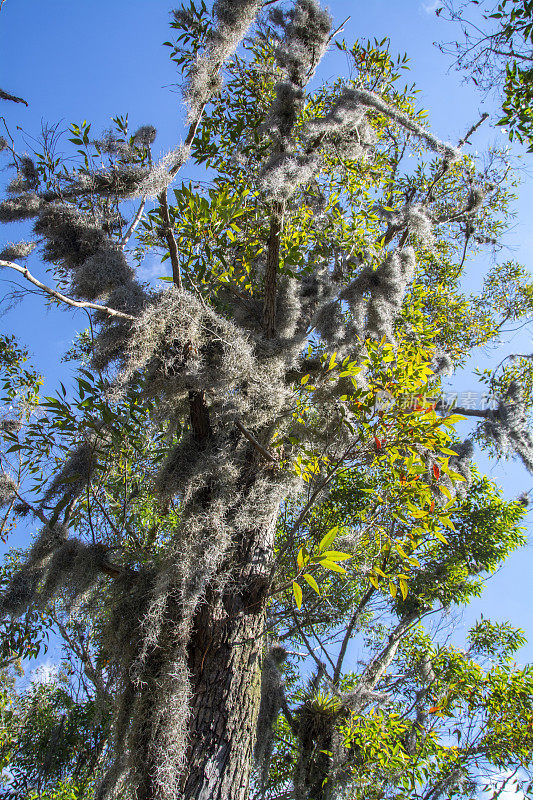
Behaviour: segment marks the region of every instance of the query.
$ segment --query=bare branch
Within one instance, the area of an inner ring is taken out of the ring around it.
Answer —
[[[472,126],[465,135],[458,143],[459,148],[463,146],[467,142],[469,138],[483,123],[489,116],[488,112],[484,112],[478,122],[473,125]]]
[[[17,103],[23,103],[27,108],[28,104],[24,99],[10,94],[1,89],[0,90],[0,100],[6,100]]]
[[[361,676],[360,684],[368,688],[373,689],[377,684],[392,661],[395,655],[401,640],[407,631],[420,616],[416,613],[412,613],[400,619],[399,623],[390,634],[387,643],[383,648],[372,660],[367,666]]]
[[[182,282],[178,250],[171,223],[167,197],[167,192],[165,188],[158,197],[160,205],[161,216],[163,220],[163,233],[165,237],[169,251],[172,269],[174,284],[178,289],[182,289]]]
[[[485,418],[489,415],[490,411],[489,409],[469,409],[461,407],[457,407],[453,406],[450,413],[466,416],[476,417],[481,418]],[[443,411],[443,407],[441,403],[437,403],[436,408],[437,411]]]
[[[366,606],[375,590],[375,589],[372,585],[363,596],[356,608],[346,629],[335,668],[333,678],[334,683],[338,683],[341,674],[342,666],[346,653],[347,648],[354,628],[358,621],[362,612]]]
[[[126,232],[121,240],[120,239],[119,246],[123,249],[131,237],[142,217],[146,202],[146,198],[143,198],[138,209],[136,214]]]
[[[27,269],[9,261],[0,260],[0,267],[8,267],[18,272],[28,281],[59,301],[76,308],[86,308],[93,309],[111,316],[129,320],[135,320],[134,316],[103,305],[86,301],[77,301],[62,294],[42,283],[30,273]]]
[[[277,462],[277,459],[265,448],[260,444],[250,432],[244,426],[241,422],[237,421],[235,423],[236,426],[241,432],[262,455],[268,460],[275,463]]]

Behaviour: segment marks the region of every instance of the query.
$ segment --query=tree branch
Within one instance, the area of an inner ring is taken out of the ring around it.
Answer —
[[[190,417],[191,425],[194,435],[198,440],[202,441],[208,439],[212,434],[212,430],[209,418],[209,414],[205,397],[205,392],[201,391],[189,391],[189,397]]]
[[[338,682],[347,648],[354,628],[362,612],[366,606],[375,590],[375,589],[372,585],[363,596],[355,610],[346,629],[335,668],[333,678],[334,683]]]
[[[465,416],[469,416],[473,417],[484,418],[488,417],[490,410],[488,409],[469,409],[461,407],[455,407],[455,406],[451,408],[451,413],[455,414],[459,414]],[[444,406],[440,403],[436,403],[436,411],[444,411]]]
[[[418,614],[412,613],[402,618],[391,633],[385,646],[372,660],[367,666],[361,676],[360,685],[372,689],[375,687],[392,661],[395,655],[400,642],[404,634],[411,626],[414,621],[418,619]]]
[[[0,100],[6,100],[17,103],[21,103],[28,107],[28,103],[24,99],[10,94],[1,89],[0,90]]]
[[[62,294],[42,283],[30,273],[27,269],[9,261],[0,260],[0,267],[8,267],[20,273],[25,279],[56,299],[68,305],[78,308],[90,308],[112,316],[134,321],[135,317],[126,313],[99,304],[86,301],[77,301]]]
[[[462,147],[468,140],[471,135],[476,131],[489,116],[488,112],[484,112],[478,122],[473,125],[467,132],[463,138],[458,142],[458,148]]]
[[[52,527],[52,523],[40,509],[33,506],[23,497],[16,491],[14,492],[17,497],[32,513],[36,517],[47,527]],[[100,567],[101,571],[113,578],[117,578],[121,576],[124,571],[122,567],[113,563],[103,559],[100,563]]]
[[[123,249],[127,243],[135,230],[141,219],[145,206],[146,202],[146,198],[143,198],[138,209],[136,214],[126,232],[120,241],[119,246]]]
[[[182,289],[182,281],[177,244],[173,233],[168,204],[167,195],[167,191],[165,188],[158,197],[160,205],[161,216],[163,220],[163,231],[169,251],[172,268],[173,279],[175,285],[178,289]]]
[[[275,463],[277,462],[277,459],[265,448],[259,443],[251,433],[251,432],[246,429],[239,420],[235,421],[235,425],[254,447],[268,460]]]
[[[332,685],[332,680],[327,671],[324,663],[317,656],[297,617],[293,610],[291,608],[291,615],[300,635],[301,636],[309,654],[317,665],[320,674],[324,675]]]

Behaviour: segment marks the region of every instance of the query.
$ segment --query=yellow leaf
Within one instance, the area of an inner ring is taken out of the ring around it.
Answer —
[[[336,572],[344,574],[347,573],[345,569],[335,562],[327,559],[323,559],[318,562],[323,568]]]
[[[304,563],[303,551],[303,548],[300,548],[300,549],[297,556],[297,565],[300,571],[303,567]]]
[[[456,530],[453,523],[449,517],[447,516],[441,516],[440,519],[441,524],[453,531],[455,531]]]
[[[453,414],[448,417],[441,419],[442,423],[448,426],[452,426],[461,421],[466,420],[466,417],[458,414]]]
[[[302,590],[297,582],[293,581],[292,585],[292,589],[295,601],[298,609],[301,609],[302,602],[303,596]]]
[[[369,580],[373,586],[377,589],[379,589],[379,581],[377,577],[373,575],[369,575]]]
[[[439,488],[442,494],[449,500],[453,500],[453,497],[450,491],[447,487],[443,485],[439,485]]]
[[[318,594],[320,594],[320,590],[316,581],[314,577],[308,573],[304,573],[303,577],[311,588]]]
[[[453,480],[461,482],[465,482],[466,478],[462,475],[452,470],[448,470],[447,473]]]
[[[448,542],[441,532],[436,529],[433,532],[435,536],[437,539],[445,544],[448,544]]]
[[[328,371],[329,371],[334,368],[334,367],[336,363],[336,358],[337,352],[334,352],[331,356],[328,367]]]
[[[401,545],[397,543],[395,545],[396,549],[402,558],[407,559],[408,559],[408,557]]]
[[[392,597],[395,598],[397,594],[397,588],[395,585],[392,581],[389,581],[389,590]]]
[[[402,594],[402,598],[405,600],[407,596],[408,592],[408,586],[405,580],[400,578],[399,583],[400,589]]]
[[[339,551],[329,550],[323,553],[323,557],[335,561],[340,561],[350,559],[352,558],[352,555]]]
[[[319,551],[320,553],[328,547],[334,540],[339,530],[339,526],[335,526],[328,531],[322,539],[319,545]]]
[[[306,374],[301,380],[301,385],[305,385],[309,380],[310,378],[310,374]]]

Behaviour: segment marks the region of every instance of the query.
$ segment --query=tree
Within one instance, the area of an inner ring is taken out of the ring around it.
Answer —
[[[33,230],[56,281],[51,288],[19,263],[31,253],[36,241],[9,244],[0,255],[0,265],[17,272],[57,304],[86,309],[92,319],[70,356],[82,362],[73,389],[42,400],[21,431],[7,430],[2,495],[43,526],[3,594],[1,609],[5,618],[45,611],[78,655],[98,703],[112,707],[112,731],[98,762],[102,775],[96,798],[121,794],[145,799],[245,800],[254,752],[268,774],[269,728],[283,705],[279,663],[300,658],[270,640],[275,633],[309,647],[310,604],[346,648],[360,614],[369,614],[367,594],[381,597],[384,641],[358,676],[327,675],[319,658],[311,692],[326,688],[333,698],[302,700],[298,726],[309,708],[329,720],[324,738],[297,726],[302,757],[294,762],[293,789],[310,800],[330,796],[348,783],[354,766],[346,714],[364,719],[393,659],[419,620],[436,602],[446,607],[469,596],[470,576],[491,569],[520,541],[517,502],[500,512],[507,521],[485,553],[459,537],[454,549],[447,539],[471,486],[471,445],[451,435],[457,420],[438,398],[443,373],[463,363],[473,347],[497,339],[503,324],[531,313],[531,289],[519,267],[495,268],[481,298],[466,298],[459,290],[461,272],[472,249],[495,239],[504,223],[509,196],[496,155],[485,171],[427,130],[409,92],[395,90],[401,67],[380,44],[337,44],[351,60],[353,78],[306,91],[320,59],[333,42],[331,17],[312,0],[298,0],[291,10],[218,0],[212,18],[201,3],[173,11],[171,57],[185,73],[190,126],[184,143],[158,161],[153,154],[156,129],[146,126],[130,134],[125,118],[115,118],[113,131],[94,140],[88,123],[70,126],[77,163],[51,158],[48,139],[31,158],[4,142],[18,172],[0,209],[1,221],[35,220]],[[527,402],[511,382],[496,411],[481,410],[481,435],[513,448],[530,466],[531,438],[519,425],[527,413]],[[154,247],[172,264],[172,285],[162,291],[138,282],[134,266]],[[342,519],[324,529],[318,521],[344,480],[343,504],[354,503],[358,514],[351,527],[363,543],[351,542]],[[172,183],[188,156],[209,170],[204,189]],[[393,746],[408,752],[407,728],[399,726]],[[515,304],[502,310],[502,284],[513,288]],[[449,669],[439,685],[439,699],[453,680]],[[520,727],[524,761],[530,742]],[[493,490],[485,484],[482,493],[489,508]],[[81,641],[68,624],[85,625]],[[21,459],[19,476],[9,466],[13,457]],[[241,53],[236,47],[254,24]]]
[[[464,70],[475,84],[486,91],[496,88],[503,93],[502,109],[505,115],[496,123],[509,129],[509,139],[527,143],[529,152],[533,152],[533,50],[532,46],[533,22],[533,4],[528,0],[504,0],[496,4],[477,0],[457,3],[453,0],[437,10],[438,15],[444,12],[450,20],[460,24],[463,41],[446,44],[442,50],[455,54],[457,67]]]
[[[85,796],[91,796],[94,782],[94,769],[103,745],[103,732],[107,726],[99,713],[94,700],[80,694],[80,685],[73,679],[70,664],[66,664],[56,673],[37,675],[25,691],[18,690],[13,672],[3,672],[1,699],[1,742],[0,755],[2,772],[8,772],[7,787],[2,796],[6,798],[26,797],[32,800],[78,800]]]

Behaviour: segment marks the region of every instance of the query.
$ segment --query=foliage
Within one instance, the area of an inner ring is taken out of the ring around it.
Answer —
[[[2,673],[1,744],[1,779],[4,797],[45,798],[49,800],[79,800],[94,795],[94,769],[102,743],[102,732],[107,723],[101,709],[97,709],[94,700],[83,696],[83,690],[72,677],[72,668],[66,661],[60,670],[40,677],[37,670],[34,678],[22,690],[18,685],[22,679],[7,671]]]
[[[502,107],[503,115],[497,124],[508,129],[510,140],[515,139],[528,146],[528,152],[533,152],[533,70],[531,66],[533,34],[533,5],[530,0],[502,0],[496,3],[477,0],[470,2],[456,2],[452,0],[436,11],[440,15],[444,10],[450,19],[460,24],[463,37],[462,41],[447,45],[443,48],[457,56],[457,68],[466,70],[468,76],[476,85],[485,90],[497,87],[503,94]]]
[[[347,56],[351,77],[305,89],[331,39],[331,18],[312,0],[298,0],[292,10],[264,9],[240,50],[237,46],[259,11],[259,3],[218,1],[211,16],[202,2],[173,12],[170,56],[182,72],[191,125],[184,144],[157,160],[151,125],[130,133],[127,117],[115,117],[113,130],[95,139],[88,121],[70,126],[73,156],[56,157],[50,135],[31,157],[12,152],[17,174],[0,209],[3,222],[30,221],[56,288],[37,283],[52,303],[83,306],[92,321],[67,356],[79,366],[54,395],[38,399],[33,372],[23,372],[14,343],[6,343],[8,397],[29,391],[20,429],[11,427],[2,457],[3,487],[11,515],[13,492],[21,496],[19,509],[41,525],[25,555],[8,558],[1,604],[9,656],[38,654],[44,622],[62,637],[80,687],[77,696],[61,681],[6,693],[16,711],[6,711],[9,769],[28,791],[166,800],[245,800],[254,748],[258,762],[251,793],[273,798],[286,791],[308,800],[337,796],[398,797],[467,793],[495,766],[530,768],[530,671],[510,664],[522,635],[497,622],[481,621],[471,634],[471,651],[464,653],[421,624],[469,601],[508,554],[523,543],[522,502],[506,502],[472,464],[473,445],[455,432],[465,415],[448,412],[441,400],[444,376],[465,364],[475,347],[500,342],[506,323],[520,324],[531,313],[532,293],[524,268],[510,263],[494,266],[478,296],[460,290],[465,268],[484,246],[495,250],[511,216],[512,179],[502,154],[493,152],[484,167],[433,135],[416,105],[414,87],[398,88],[407,58],[393,59],[385,42],[334,43]],[[508,443],[531,470],[533,443],[525,425],[532,401],[504,372],[484,376],[498,409],[469,413],[498,454]],[[173,270],[164,288],[140,282],[137,271],[147,253],[156,250]],[[194,185],[174,180],[188,156],[207,177]],[[22,245],[1,256],[3,266],[17,270],[27,251]],[[52,732],[60,730],[62,745],[47,755]],[[361,660],[346,670],[357,637]]]

